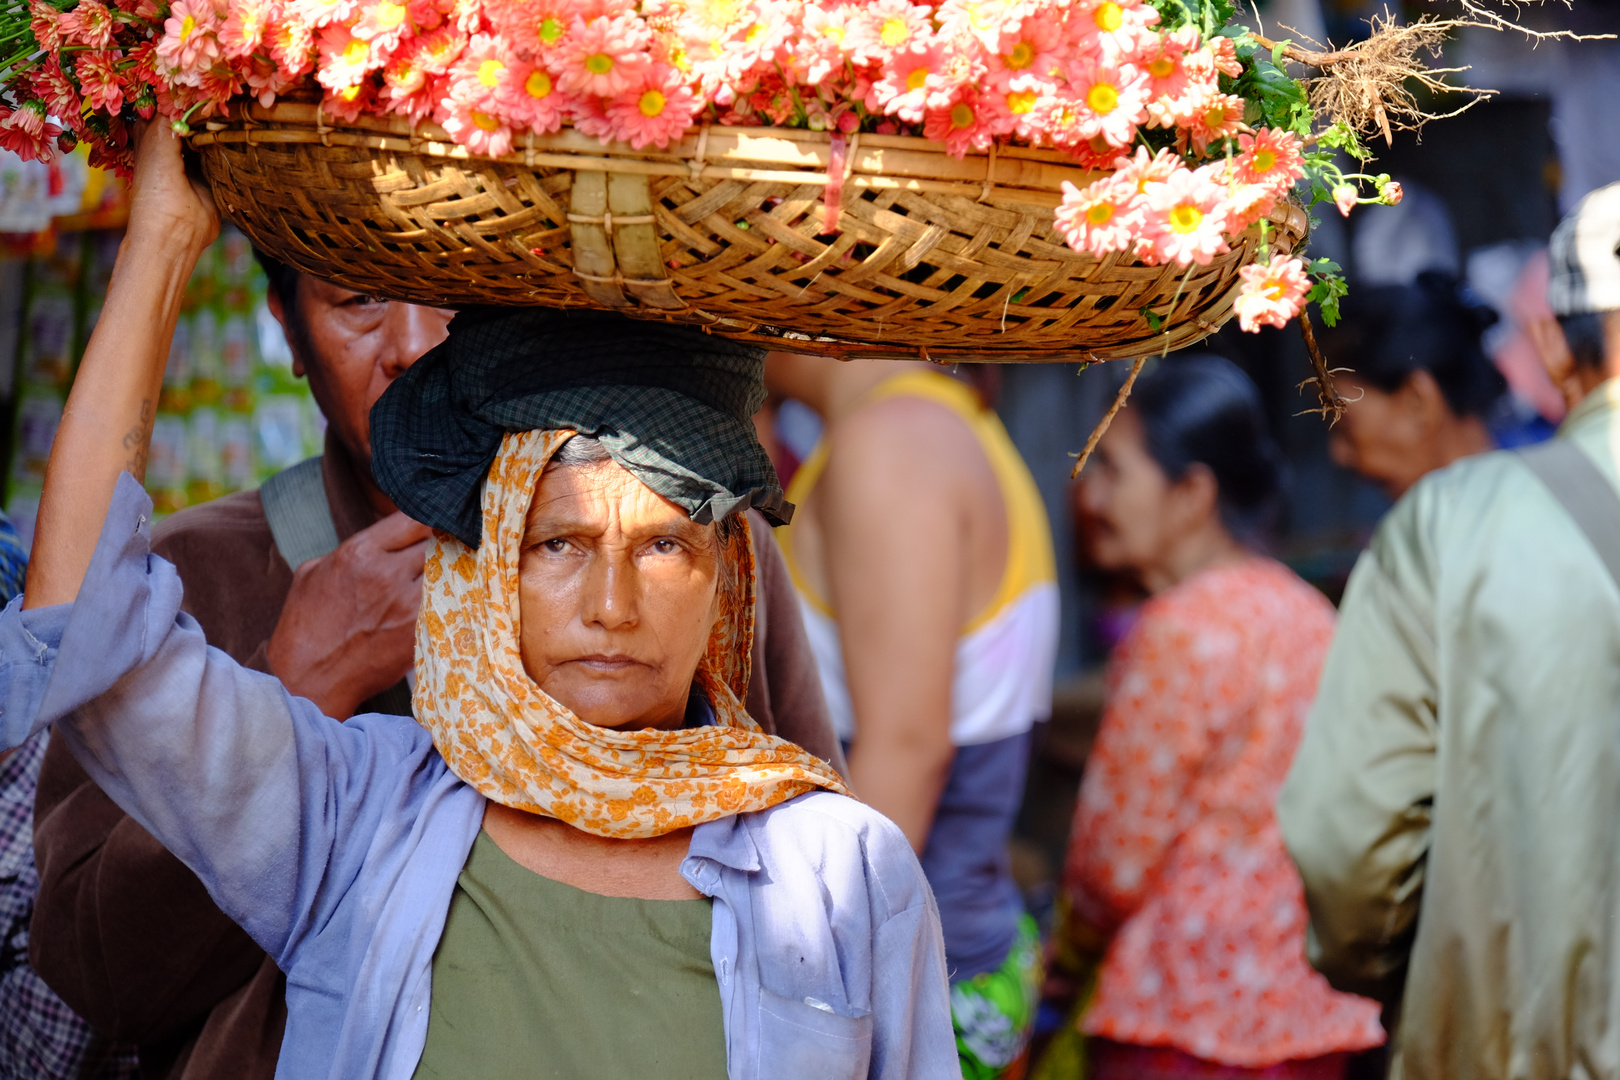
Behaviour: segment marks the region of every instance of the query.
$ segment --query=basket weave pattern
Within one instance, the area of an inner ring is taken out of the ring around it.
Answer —
[[[436,128],[378,119],[335,128],[310,104],[243,108],[192,137],[220,210],[267,252],[307,272],[378,296],[429,303],[614,307],[634,316],[678,319],[780,348],[848,356],[1000,361],[1108,359],[1183,347],[1217,329],[1230,315],[1240,267],[1257,257],[1261,233],[1253,227],[1207,267],[1147,266],[1114,255],[1101,260],[1071,251],[1052,228],[1062,180],[1085,184],[1087,172],[1055,153],[1014,148],[957,161],[924,139],[860,135],[841,148],[826,134],[784,129],[704,128],[664,152],[637,152],[572,132],[533,138],[500,161],[470,156]],[[1291,251],[1305,233],[1304,213],[1279,203],[1269,237],[1274,250]],[[828,203],[838,205],[836,231],[829,227]]]

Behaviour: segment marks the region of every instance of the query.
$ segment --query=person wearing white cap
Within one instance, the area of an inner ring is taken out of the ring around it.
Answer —
[[[1551,242],[1551,319],[1536,335],[1551,375],[1572,406],[1556,438],[1538,447],[1469,457],[1420,480],[1387,516],[1351,577],[1312,715],[1278,807],[1282,833],[1302,876],[1311,917],[1310,960],[1336,987],[1381,999],[1390,1036],[1390,1076],[1404,1079],[1620,1078],[1620,354],[1620,187],[1619,183],[1590,194],[1559,227]]]

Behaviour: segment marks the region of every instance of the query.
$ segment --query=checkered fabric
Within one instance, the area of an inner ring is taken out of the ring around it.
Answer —
[[[125,1080],[137,1074],[134,1051],[114,1046],[96,1035],[35,973],[28,961],[29,925],[39,884],[33,857],[32,839],[34,794],[49,732],[41,732],[0,763],[0,1080]],[[8,567],[0,567],[0,576],[10,571]]]
[[[23,590],[27,561],[27,554],[15,529],[4,513],[0,511],[0,606],[4,605]]]
[[[701,524],[753,507],[778,524],[792,516],[770,460],[758,440],[751,419],[763,400],[763,350],[682,327],[630,319],[610,312],[503,308],[462,310],[451,323],[448,339],[421,359],[383,394],[371,413],[373,469],[381,488],[410,516],[476,547],[482,537],[480,490],[506,432],[564,428],[599,438],[616,461]]]

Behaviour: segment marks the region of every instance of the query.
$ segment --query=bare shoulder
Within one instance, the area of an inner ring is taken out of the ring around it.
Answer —
[[[953,493],[971,498],[979,487],[996,484],[993,469],[972,429],[962,417],[944,405],[921,398],[898,396],[870,403],[839,422],[829,433],[829,453],[824,482],[834,489],[844,489],[850,494],[864,492],[882,499],[888,505],[938,500]]]

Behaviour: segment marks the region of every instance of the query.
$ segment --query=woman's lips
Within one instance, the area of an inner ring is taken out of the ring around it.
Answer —
[[[611,673],[625,670],[634,667],[642,666],[641,662],[632,657],[620,654],[606,655],[594,654],[576,658],[571,662],[602,673]]]

